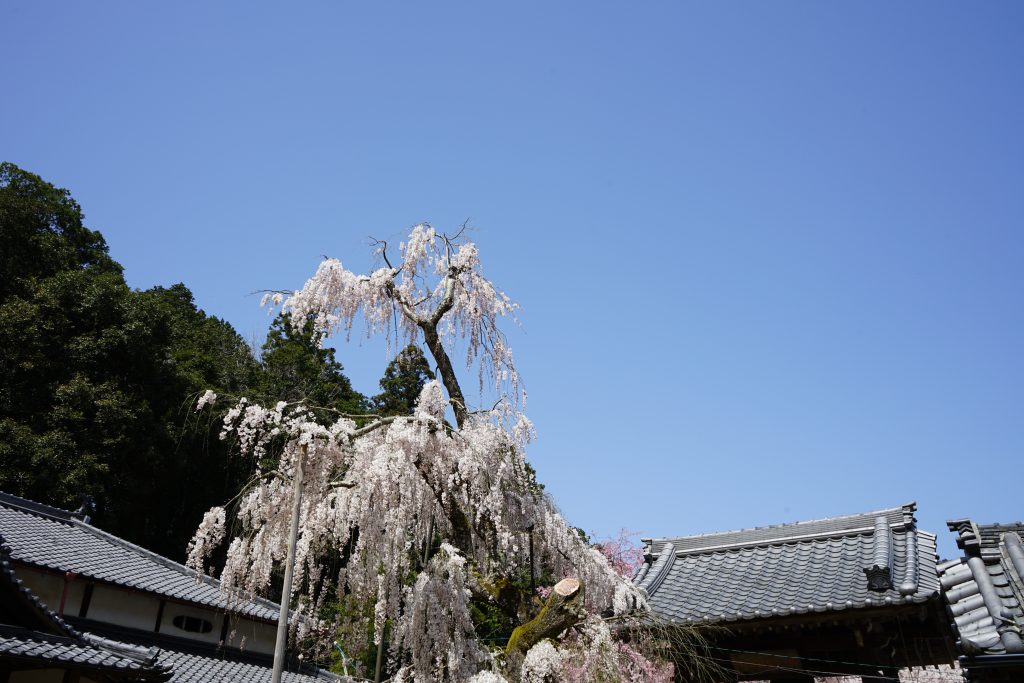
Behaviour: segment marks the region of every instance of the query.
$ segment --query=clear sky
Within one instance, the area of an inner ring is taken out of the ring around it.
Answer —
[[[648,535],[681,535],[852,513],[918,501],[920,526],[938,533],[943,556],[957,552],[943,522],[963,515],[990,522],[1022,519],[1020,466],[1024,436],[1024,136],[1024,5],[1018,2],[467,3],[98,3],[1,0],[0,156],[71,190],[135,288],[186,282],[202,308],[260,342],[269,321],[253,290],[300,287],[326,253],[359,270],[372,268],[367,236],[396,239],[416,221],[452,229],[469,217],[489,275],[522,306],[522,328],[510,331],[539,435],[529,456],[570,521],[601,536],[623,527]],[[383,344],[357,340],[337,350],[357,388],[371,394],[388,360]]]

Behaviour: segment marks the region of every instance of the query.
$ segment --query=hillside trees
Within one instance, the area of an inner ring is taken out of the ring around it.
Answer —
[[[206,389],[239,394],[285,393],[289,379],[316,377],[315,398],[352,410],[363,406],[363,397],[353,390],[334,356],[316,346],[309,334],[288,332],[268,339],[263,366],[231,325],[198,309],[188,288],[182,284],[139,291],[129,288],[101,233],[87,228],[81,208],[67,192],[8,162],[0,167],[0,490],[75,510],[87,494],[96,500],[94,524],[174,559],[183,559],[187,542],[206,509],[232,495],[253,473],[252,463],[230,456],[230,444],[218,440],[219,424],[193,411],[196,396]]]
[[[172,557],[181,557],[197,517],[212,503],[245,481],[247,464],[230,457],[208,424],[197,432],[186,427],[194,394],[209,385],[240,392],[252,387],[257,367],[246,344],[227,324],[196,309],[190,292],[183,285],[140,292],[130,290],[98,233],[92,232],[86,259],[39,260],[35,271],[23,262],[0,305],[0,490],[61,506],[76,509],[87,495],[97,502],[93,521],[107,530]],[[8,167],[6,176],[17,180],[1,189],[0,206],[9,206],[12,193],[20,207],[37,206],[20,214],[2,213],[13,250],[28,254],[34,242],[45,241],[57,252],[77,253],[75,248],[63,249],[60,234],[40,238],[48,223],[22,223],[24,216],[54,214],[63,208],[65,225],[78,205],[54,207],[50,203],[67,198],[37,178]],[[81,225],[80,211],[71,225]]]
[[[345,633],[364,634],[360,619],[380,643],[387,625],[390,632],[391,668],[398,681],[501,680],[527,674],[540,681],[564,661],[580,670],[580,658],[607,680],[624,680],[607,627],[595,615],[609,609],[621,614],[643,601],[628,582],[614,572],[602,554],[589,547],[564,520],[536,483],[523,455],[533,428],[521,411],[519,377],[498,320],[514,313],[516,306],[484,277],[477,249],[469,242],[459,242],[420,224],[399,248],[401,260],[392,265],[386,243],[377,250],[385,265],[367,276],[347,271],[338,260],[326,259],[302,289],[283,302],[282,310],[295,320],[310,321],[320,337],[353,328],[358,317],[371,333],[383,333],[392,342],[424,342],[440,379],[425,383],[411,414],[361,416],[335,413],[330,421],[319,421],[306,402],[280,402],[266,406],[238,398],[224,418],[224,436],[234,435],[243,451],[264,462],[271,453],[274,466],[261,469],[258,480],[241,497],[235,513],[238,534],[230,540],[222,584],[244,593],[266,591],[274,563],[285,560],[292,509],[297,509],[300,533],[294,561],[300,610],[315,613],[327,580],[349,605]],[[534,560],[553,578],[564,577],[537,615],[511,614],[522,621],[498,655],[484,646],[472,617],[471,603],[489,601],[499,607],[521,601],[503,601],[499,597]],[[502,397],[494,406],[474,409],[467,401],[450,356],[455,339],[465,340],[467,365],[476,369],[481,382],[500,390]],[[189,563],[201,569],[209,553],[226,539],[225,510],[211,509],[192,542]],[[320,558],[343,549],[347,558],[338,576],[324,577]],[[301,471],[307,494],[298,498],[292,481]],[[552,644],[565,631],[567,651]],[[528,673],[539,666],[549,667],[548,674]]]
[[[298,324],[286,314],[280,314],[273,321],[262,349],[260,393],[275,400],[295,401],[304,399],[311,404],[349,413],[365,413],[368,407],[365,397],[353,389],[350,381],[343,373],[343,366],[336,360],[334,349],[320,345],[311,320]]]
[[[81,494],[93,494],[101,504],[102,517],[114,530],[136,540],[149,540],[144,531],[150,516],[144,511],[130,509],[138,487],[149,482],[137,479],[159,463],[167,450],[160,419],[167,406],[155,405],[149,388],[168,386],[174,379],[163,361],[171,333],[169,323],[152,302],[132,295],[100,234],[84,227],[81,210],[69,194],[10,164],[0,165],[0,233],[4,241],[2,296],[0,300],[0,478],[0,489],[56,504],[77,507]]]
[[[0,245],[0,300],[28,295],[39,281],[65,271],[82,269],[95,272],[120,274],[121,267],[109,257],[107,245],[101,234],[84,227],[81,209],[67,190],[54,187],[34,174],[26,172],[7,161],[0,164]]]

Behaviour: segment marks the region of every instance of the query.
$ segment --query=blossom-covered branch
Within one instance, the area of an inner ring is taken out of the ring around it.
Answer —
[[[321,338],[343,329],[348,335],[360,315],[369,334],[382,333],[392,341],[423,341],[437,364],[441,380],[426,383],[411,416],[334,416],[325,424],[322,413],[300,402],[265,407],[242,398],[225,413],[222,438],[235,437],[241,451],[278,476],[259,476],[234,509],[238,533],[230,542],[221,582],[228,588],[248,594],[268,590],[273,565],[284,560],[294,491],[289,482],[302,452],[305,492],[300,501],[294,586],[304,588],[303,605],[314,612],[326,593],[322,588],[330,578],[351,607],[344,631],[357,639],[370,628],[379,644],[389,623],[391,666],[415,681],[464,681],[484,670],[503,670],[474,632],[469,600],[491,599],[486,588],[498,577],[517,576],[536,560],[550,577],[573,577],[580,587],[580,613],[551,620],[560,632],[589,613],[633,610],[643,599],[598,551],[583,542],[536,483],[523,451],[533,435],[532,423],[520,412],[520,381],[498,319],[513,314],[517,307],[483,276],[477,249],[472,243],[457,243],[426,225],[418,225],[400,248],[402,262],[394,268],[382,242],[379,248],[387,266],[367,276],[348,272],[338,260],[327,259],[302,289],[280,303],[293,321],[312,320]],[[448,355],[456,338],[467,340],[467,366],[476,364],[481,383],[488,379],[507,395],[489,409],[470,410]],[[189,564],[200,569],[212,549],[225,538],[225,510],[217,509],[208,514],[190,547]],[[344,556],[339,575],[325,578],[321,559],[329,555]],[[533,628],[537,643],[560,634]],[[444,419],[449,408],[456,414],[456,429]],[[199,409],[217,398],[203,395]],[[516,679],[519,666],[503,672]]]

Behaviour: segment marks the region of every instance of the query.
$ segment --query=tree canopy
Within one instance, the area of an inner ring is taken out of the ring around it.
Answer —
[[[402,415],[409,415],[413,413],[417,401],[425,384],[436,377],[421,349],[416,344],[409,344],[389,363],[379,384],[382,392],[372,398],[374,412],[383,416]]]
[[[386,243],[377,250],[386,265],[369,275],[356,275],[329,258],[302,290],[285,300],[258,355],[229,324],[199,309],[184,283],[140,291],[129,288],[101,233],[90,229],[71,194],[10,163],[0,165],[0,481],[3,491],[74,509],[88,496],[95,500],[94,524],[175,559],[186,546],[191,565],[206,570],[231,521],[235,535],[219,562],[224,586],[249,593],[267,590],[287,551],[284,530],[292,503],[300,502],[301,536],[294,598],[305,613],[333,618],[301,621],[327,644],[339,637],[356,657],[388,651],[385,667],[399,680],[431,681],[570,680],[667,680],[671,670],[615,639],[599,613],[625,614],[644,600],[558,513],[523,455],[533,428],[519,409],[519,376],[498,321],[517,307],[485,278],[475,245],[445,236],[424,225],[414,227],[393,268]],[[402,349],[384,371],[378,395],[368,399],[353,388],[334,350],[322,344],[330,332],[352,328],[359,314],[370,331],[384,333]],[[468,365],[504,396],[487,410],[468,405],[449,353],[460,335],[468,344]],[[309,482],[309,495],[297,501],[290,481],[301,460]]]
[[[260,390],[263,396],[272,397],[276,400],[296,401],[305,400],[311,404],[347,413],[364,413],[368,406],[365,397],[353,389],[350,381],[343,373],[343,365],[336,360],[334,348],[320,346],[313,329],[313,323],[310,319],[300,323],[292,321],[287,314],[280,314],[273,321],[262,349],[261,359],[262,371]]]
[[[218,440],[219,428],[209,417],[194,414],[195,398],[208,388],[224,393],[295,395],[307,391],[318,401],[344,409],[361,410],[366,400],[353,390],[331,350],[315,348],[309,332],[275,324],[264,348],[262,364],[230,324],[199,309],[184,283],[138,291],[127,286],[120,265],[110,257],[102,233],[86,228],[83,212],[69,193],[8,162],[0,165],[0,397],[0,489],[54,505],[76,509],[87,495],[96,501],[95,523],[112,532],[175,559],[183,559],[187,542],[205,509],[233,494],[253,472],[252,463],[234,456],[228,443]]]
[[[259,466],[258,475],[230,509],[215,507],[206,515],[190,546],[189,564],[202,569],[209,554],[228,538],[227,519],[234,519],[221,585],[246,594],[268,591],[274,568],[292,552],[288,541],[294,508],[299,528],[294,567],[298,580],[281,600],[296,599],[300,610],[315,618],[326,600],[337,600],[344,618],[317,634],[323,644],[340,637],[349,653],[361,651],[368,630],[377,648],[388,638],[388,668],[396,681],[543,681],[564,674],[583,680],[669,680],[672,669],[615,642],[601,612],[624,617],[643,602],[643,596],[564,520],[537,482],[523,452],[534,430],[520,410],[520,379],[498,320],[513,314],[517,306],[485,278],[476,247],[419,224],[400,247],[401,260],[392,265],[386,243],[378,246],[384,266],[368,275],[353,274],[336,259],[326,259],[305,286],[283,302],[282,311],[321,338],[339,330],[350,331],[359,317],[368,329],[408,345],[386,372],[380,386],[392,395],[373,401],[386,414],[326,416],[301,400],[262,405],[243,396],[230,398],[223,428]],[[449,355],[455,337],[466,339],[469,365],[504,396],[494,407],[479,410],[468,405]],[[542,603],[533,591],[532,568],[536,565],[545,584],[561,577]],[[430,368],[413,343],[422,341],[437,368],[437,379],[429,379]],[[301,636],[325,625],[312,617],[297,622]],[[324,557],[343,555],[341,570],[327,573]],[[409,393],[416,384],[422,386],[409,411]]]

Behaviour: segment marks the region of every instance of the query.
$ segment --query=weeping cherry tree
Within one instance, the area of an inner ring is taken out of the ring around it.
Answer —
[[[569,526],[536,482],[523,454],[534,430],[522,412],[521,382],[499,321],[514,316],[517,306],[484,276],[476,245],[438,232],[428,225],[416,225],[394,256],[383,241],[375,244],[383,267],[361,276],[327,258],[300,291],[268,297],[293,321],[311,321],[321,343],[330,335],[363,326],[368,335],[382,334],[393,349],[417,342],[430,351],[439,379],[426,383],[412,415],[391,416],[331,414],[302,402],[262,406],[245,398],[233,399],[223,419],[222,438],[235,438],[242,453],[262,464],[258,474],[238,499],[222,579],[224,588],[242,596],[267,592],[274,566],[285,563],[293,508],[299,511],[292,594],[281,599],[297,605],[296,632],[313,626],[326,582],[352,605],[365,605],[363,623],[342,630],[356,638],[370,630],[380,647],[387,624],[389,661],[396,680],[441,681],[561,680],[588,667],[606,667],[614,680],[632,680],[624,665],[600,659],[617,656],[601,614],[623,614],[642,604],[642,596]],[[543,604],[525,614],[501,599],[500,591],[535,561],[558,581]],[[470,605],[475,599],[506,606],[519,624],[503,647],[487,647],[475,631]],[[228,511],[217,507],[207,513],[189,548],[189,566],[203,570],[212,551],[226,540]],[[466,367],[483,388],[494,388],[502,398],[489,407],[470,406],[450,356],[457,342],[466,347]],[[339,573],[325,576],[324,556],[344,554]],[[305,493],[296,498],[293,480],[301,468]],[[216,399],[208,392],[199,407]]]

